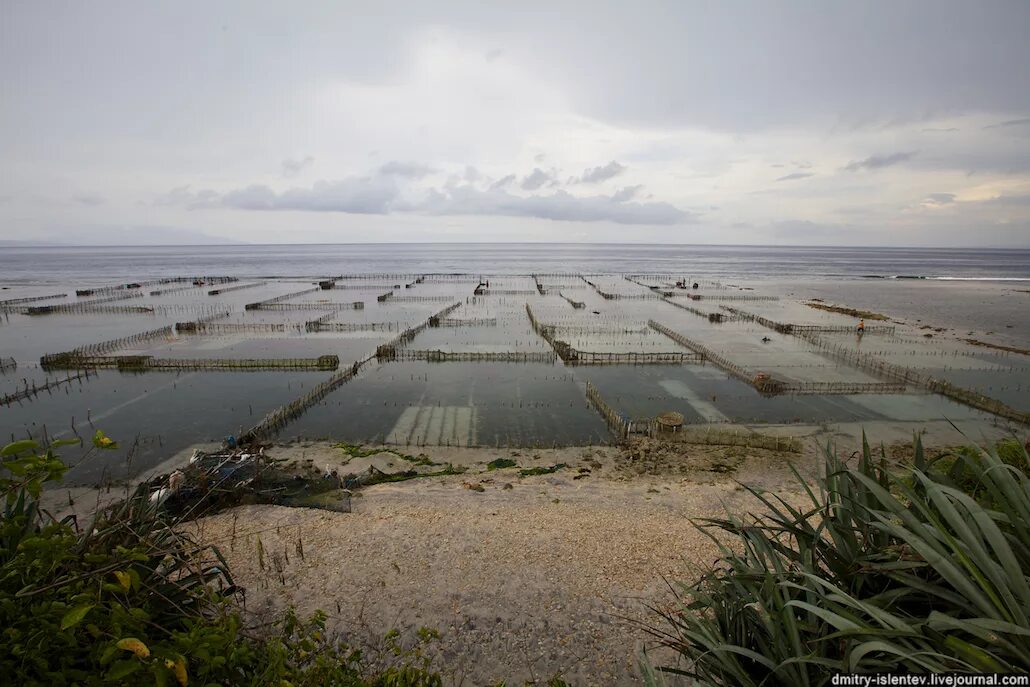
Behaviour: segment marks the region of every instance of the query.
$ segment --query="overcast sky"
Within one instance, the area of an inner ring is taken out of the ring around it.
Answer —
[[[546,241],[979,246],[1030,246],[1030,2],[871,1],[867,2],[518,2],[295,2],[64,2],[0,0],[0,240],[120,243],[446,241]]]

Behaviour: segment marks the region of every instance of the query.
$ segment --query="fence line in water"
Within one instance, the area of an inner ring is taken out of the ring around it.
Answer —
[[[105,293],[112,293],[124,290],[135,289],[157,285],[190,283],[195,286],[199,286],[198,282],[215,284],[239,281],[236,277],[222,276],[195,276],[193,277],[170,277],[124,284],[82,289],[76,290],[76,296],[82,296],[97,295]]]
[[[258,282],[248,283],[212,289],[207,292],[210,296],[218,295],[241,290],[259,287],[265,285],[265,282],[261,281]]]
[[[687,311],[698,316],[706,319],[714,323],[721,323],[737,318],[727,317],[721,313],[717,313],[707,312],[686,304],[676,302],[669,298],[662,298],[663,302]]]
[[[278,432],[291,421],[322,400],[330,393],[352,379],[357,373],[361,366],[368,362],[372,355],[354,363],[351,367],[337,373],[327,380],[317,385],[310,391],[296,400],[278,408],[267,415],[253,427],[245,431],[239,438],[240,443],[248,443],[266,438]]]
[[[653,419],[646,418],[638,419],[628,419],[605,401],[598,390],[591,382],[587,380],[585,392],[587,400],[603,418],[611,431],[619,440],[624,440],[631,434],[642,434],[654,437],[657,432],[657,422]]]
[[[867,370],[876,374],[947,396],[975,408],[1024,424],[1030,424],[1030,413],[1019,411],[998,400],[967,388],[960,387],[944,380],[917,372],[909,368],[877,358],[873,355],[838,344],[825,341],[815,334],[798,334],[803,338],[817,347],[828,356],[845,362],[857,368]]]
[[[565,354],[562,359],[568,364],[573,365],[638,365],[661,364],[679,364],[702,363],[704,358],[693,352],[656,352],[652,353],[636,352],[595,352],[578,350],[561,341],[556,341],[558,347],[564,349]],[[560,351],[558,355],[563,356]]]
[[[0,397],[0,405],[6,405],[36,396],[40,393],[50,390],[77,380],[88,379],[91,374],[96,374],[87,370],[83,370],[60,379],[48,379],[45,383],[38,385],[33,381],[30,386],[29,380],[24,380],[26,385],[23,389],[17,389],[12,393]]]
[[[563,292],[559,291],[559,296],[565,300],[575,309],[585,309],[585,302],[577,301],[567,296]]]
[[[143,297],[142,293],[134,291],[126,293],[83,301],[41,306],[30,306],[14,309],[18,312],[30,315],[38,315],[54,313],[99,312],[105,311],[101,306],[102,304]],[[134,311],[150,310],[141,306]],[[109,307],[106,311],[112,311]]]
[[[690,353],[680,352],[602,352],[582,351],[574,348],[564,340],[556,339],[554,335],[558,328],[554,325],[539,323],[530,305],[526,303],[527,315],[534,331],[544,339],[554,350],[558,357],[568,364],[577,365],[629,364],[633,365],[650,364],[678,364],[703,362],[704,358],[695,351]],[[632,333],[640,333],[640,330],[631,330]],[[610,329],[601,333],[612,333]],[[597,331],[595,328],[587,331]]]
[[[358,309],[364,309],[364,302],[359,301],[350,303],[320,302],[313,302],[291,303],[282,302],[263,304],[248,304],[245,309],[252,310],[283,311],[318,310],[333,310],[338,311]]]
[[[400,327],[399,323],[387,322],[365,323],[316,322],[305,323],[305,329],[309,332],[347,332],[370,331],[396,331]]]
[[[53,300],[67,298],[68,294],[64,293],[33,297],[23,297],[0,300],[0,310],[7,310],[8,306],[47,300]]]
[[[299,296],[320,291],[318,286],[274,297],[261,301],[245,304],[245,310],[262,309],[271,309],[265,307],[274,304],[279,304]]]
[[[306,323],[301,322],[283,323],[206,323],[186,322],[176,324],[177,331],[181,333],[202,334],[259,333],[272,333],[292,331],[304,331]]]
[[[348,368],[344,369],[318,385],[302,397],[271,412],[256,425],[242,434],[240,438],[240,443],[247,443],[265,438],[279,431],[291,421],[319,402],[332,392],[356,376],[361,367],[380,354],[384,346],[380,346],[375,353],[355,362]],[[426,327],[435,326],[434,322],[445,317],[459,307],[462,303],[456,302],[428,319],[418,326],[404,331],[387,345],[395,349],[410,340]]]
[[[237,277],[208,277],[195,279],[188,285],[164,289],[154,290],[150,291],[150,296],[166,295],[201,289],[205,286],[210,285],[224,284],[233,283],[239,281]]]
[[[685,276],[681,274],[661,273],[654,273],[650,274],[633,274],[623,275],[626,279],[643,287],[652,289],[661,288],[664,286],[673,287],[676,282],[691,285],[696,282],[701,288],[712,289],[725,289],[728,287],[720,282],[709,279]],[[644,283],[643,278],[665,283],[655,284],[650,284]]]
[[[468,326],[485,327],[497,326],[497,320],[495,316],[492,318],[453,318],[439,319],[438,327],[464,327]]]
[[[778,296],[736,295],[717,295],[695,294],[687,293],[685,294],[678,294],[695,301],[702,301],[706,300],[717,301],[761,302],[773,302],[781,300]],[[668,298],[674,297],[675,292],[670,292],[664,295]]]
[[[761,392],[769,394],[848,394],[871,393],[897,393],[905,391],[905,384],[877,382],[856,382],[834,381],[825,382],[803,381],[787,381],[775,378],[767,374],[754,373],[703,345],[689,339],[651,319],[649,326],[698,354],[735,377],[751,385]]]
[[[753,321],[783,334],[820,333],[856,333],[857,327],[849,325],[805,325],[779,322],[759,315],[737,309],[731,306],[719,306],[732,313],[742,320]],[[866,325],[863,331],[864,334],[895,334],[895,325]]]
[[[503,295],[542,295],[542,292],[537,290],[521,289],[504,289],[478,288],[474,291],[474,295],[480,296]]]
[[[449,302],[454,300],[454,296],[400,296],[396,297],[391,297],[391,302],[399,303],[434,302]]]
[[[75,369],[89,366],[84,361],[118,349],[129,347],[134,344],[162,337],[172,337],[174,333],[172,325],[166,326],[107,341],[81,346],[70,351],[60,353],[43,355],[40,360],[40,364],[43,369]]]
[[[454,362],[526,362],[553,363],[557,361],[557,356],[554,352],[476,351],[452,351],[396,349],[391,357],[392,360],[403,361]]]
[[[421,331],[428,327],[437,327],[442,320],[461,306],[462,302],[456,302],[431,316],[425,321],[402,332],[396,337],[390,341],[377,347],[374,357],[384,359],[392,359],[396,354],[398,349],[404,345],[411,342]]]

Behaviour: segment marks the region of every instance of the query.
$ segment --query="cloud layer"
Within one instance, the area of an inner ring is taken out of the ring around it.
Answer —
[[[4,5],[0,20],[0,239],[44,237],[81,226],[83,242],[99,227],[170,227],[243,241],[343,241],[384,240],[558,240],[749,243],[802,242],[912,245],[1030,246],[1030,54],[1030,3],[920,0],[871,6],[863,3],[644,2],[640,7],[604,0],[557,12],[548,3],[431,5],[413,0],[363,8],[360,20],[342,3],[302,3],[288,12],[260,3],[229,0],[206,7],[188,3],[79,3],[55,8],[45,1]]]

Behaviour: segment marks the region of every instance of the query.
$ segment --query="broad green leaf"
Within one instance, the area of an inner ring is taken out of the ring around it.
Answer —
[[[0,456],[12,456],[24,452],[38,450],[39,448],[39,443],[33,440],[24,440],[8,444],[1,449],[0,450]]]
[[[60,628],[62,631],[73,627],[82,621],[95,604],[84,604],[75,607],[68,611],[63,617],[61,621]]]

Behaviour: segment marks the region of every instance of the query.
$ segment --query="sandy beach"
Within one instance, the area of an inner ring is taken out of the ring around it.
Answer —
[[[329,614],[331,629],[375,657],[383,647],[383,635],[396,628],[410,644],[421,626],[440,632],[426,650],[449,685],[541,683],[557,675],[578,685],[639,685],[638,663],[647,647],[654,664],[665,664],[672,658],[656,649],[643,626],[657,622],[647,605],[671,602],[670,581],[692,581],[717,558],[717,546],[692,524],[693,519],[757,510],[758,503],[740,483],[767,489],[792,502],[805,501],[788,465],[809,476],[820,468],[818,444],[834,437],[842,454],[851,454],[862,428],[848,425],[829,432],[812,427],[800,454],[731,446],[668,445],[645,439],[624,446],[534,450],[425,448],[426,458],[468,468],[464,474],[369,486],[353,493],[351,513],[271,506],[242,506],[202,519],[192,525],[203,541],[219,546],[246,594],[246,609],[256,624],[292,604],[304,615],[321,608]],[[410,466],[391,452],[355,459],[329,444],[308,443],[271,447],[269,454],[296,464],[359,474],[372,466],[387,472]],[[942,423],[923,436],[929,446],[963,444],[961,435]],[[866,428],[895,446],[911,439],[911,427]],[[560,465],[568,466],[546,475],[519,476],[519,468]],[[514,460],[518,466],[490,471],[486,463],[499,458]]]

